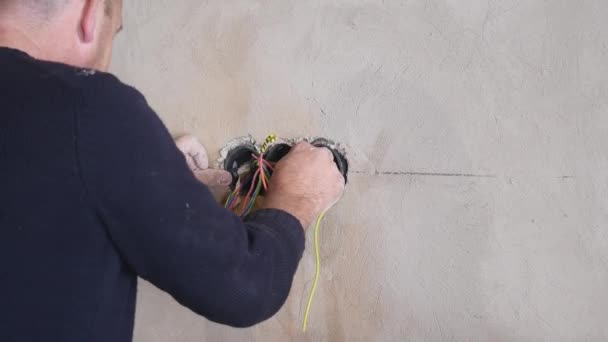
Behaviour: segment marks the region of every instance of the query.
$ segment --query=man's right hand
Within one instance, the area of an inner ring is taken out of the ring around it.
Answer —
[[[267,194],[264,200],[263,207],[284,210],[299,219],[305,229],[307,228],[318,215],[332,207],[342,196],[345,185],[345,180],[335,164],[333,155],[329,149],[315,147],[308,143],[302,142],[294,146],[288,155],[281,159],[275,167]]]

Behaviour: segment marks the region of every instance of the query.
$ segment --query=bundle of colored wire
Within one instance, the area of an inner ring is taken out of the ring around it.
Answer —
[[[236,185],[235,190],[230,193],[225,203],[225,208],[233,209],[233,204],[234,204],[238,202],[237,198],[240,191],[241,185],[241,179],[239,176],[239,178]]]
[[[262,188],[267,191],[268,187],[268,183],[270,176],[270,171],[273,170],[273,165],[264,159],[262,152],[258,155],[254,154],[252,156],[255,160],[252,164],[253,167],[249,174],[253,171],[253,176],[251,178],[251,185],[249,190],[244,198],[240,198],[244,180],[248,178],[248,175],[240,175],[234,190],[229,195],[225,203],[225,207],[238,213],[241,217],[245,217],[251,212],[260,193]],[[239,211],[239,206],[242,209]]]

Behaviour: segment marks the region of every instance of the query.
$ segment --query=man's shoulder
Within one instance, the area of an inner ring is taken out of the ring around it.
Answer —
[[[133,87],[126,84],[113,74],[92,69],[81,68],[73,66],[52,63],[51,69],[54,69],[53,77],[66,88],[78,93],[82,96],[86,103],[90,101],[111,105],[113,103],[120,103],[124,102],[131,103],[135,100],[144,101],[143,95]]]
[[[36,102],[45,105],[48,110],[62,111],[66,113],[74,113],[81,122],[89,121],[111,125],[136,125],[144,121],[157,121],[156,115],[148,105],[144,96],[134,88],[122,82],[115,76],[109,73],[59,63],[40,60],[35,59],[20,51],[0,48],[0,89],[5,89],[23,102],[36,98]]]
[[[23,51],[13,49],[0,46],[0,78],[5,86],[18,92],[34,93],[39,90],[39,95],[47,94],[51,96],[57,96],[57,91],[68,96],[74,97],[81,93],[85,95],[92,93],[98,96],[102,96],[106,93],[110,93],[114,98],[120,99],[119,95],[124,93],[128,96],[142,96],[135,89],[125,84],[112,74],[55,62],[41,60],[33,58]]]
[[[70,95],[76,97],[79,110],[79,114],[81,118],[96,118],[101,119],[107,122],[118,120],[124,123],[126,121],[150,119],[151,110],[145,98],[138,90],[131,86],[124,83],[113,74],[95,70],[63,65],[60,72],[56,73],[57,81],[62,83]],[[125,116],[126,112],[130,115]]]
[[[80,98],[84,105],[94,102],[96,106],[102,105],[107,106],[117,105],[124,106],[135,105],[146,102],[142,94],[134,88],[124,83],[117,77],[110,73],[53,62],[38,60],[29,57],[20,61],[18,69],[22,71],[18,77],[22,79],[31,85],[34,84],[40,87],[45,87],[61,88],[64,95],[74,98]]]
[[[144,96],[138,90],[131,86],[124,83],[113,74],[89,69],[81,69],[77,68],[75,76],[71,76],[74,86],[82,95],[85,104],[93,104],[104,107],[113,106],[129,107],[132,108],[136,106],[147,105]]]

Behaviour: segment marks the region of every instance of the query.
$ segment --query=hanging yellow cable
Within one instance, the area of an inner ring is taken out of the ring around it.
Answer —
[[[308,300],[306,308],[303,322],[302,331],[304,333],[306,332],[307,326],[310,310],[315,293],[317,286],[319,278],[320,270],[320,256],[318,239],[318,235],[321,221],[325,215],[324,211],[318,218],[316,224],[314,228],[314,247],[316,264],[315,273],[313,284]]]

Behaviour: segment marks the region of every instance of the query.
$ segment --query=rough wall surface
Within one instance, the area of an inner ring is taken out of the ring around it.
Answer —
[[[604,0],[383,0],[211,0],[205,1],[125,0],[125,31],[118,40],[113,71],[125,81],[138,87],[174,133],[194,132],[214,151],[230,138],[248,133],[261,138],[271,131],[286,136],[315,134],[334,138],[348,145],[353,171],[345,198],[330,213],[321,231],[322,274],[307,336],[298,332],[314,269],[311,238],[288,302],[278,316],[252,329],[236,330],[210,323],[186,310],[151,285],[140,282],[135,341],[453,341],[608,341],[608,2]]]

